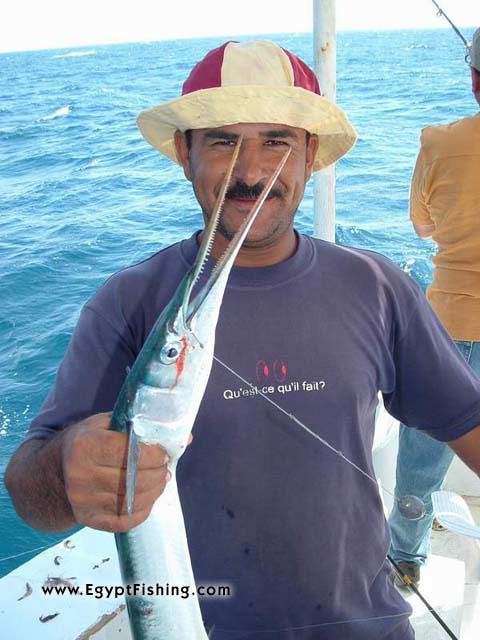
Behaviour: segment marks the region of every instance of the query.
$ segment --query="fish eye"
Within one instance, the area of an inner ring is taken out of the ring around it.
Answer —
[[[164,364],[171,364],[175,362],[178,358],[182,350],[183,346],[179,341],[176,341],[165,344],[160,353],[160,361]]]

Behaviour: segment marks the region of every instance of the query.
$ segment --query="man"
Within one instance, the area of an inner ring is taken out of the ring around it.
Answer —
[[[221,233],[212,252],[217,257],[288,147],[289,159],[240,253],[229,280],[217,328],[216,355],[268,394],[372,476],[371,454],[378,389],[382,390],[389,411],[413,426],[420,425],[451,445],[476,468],[480,470],[480,381],[469,371],[416,285],[387,259],[375,253],[344,248],[297,234],[292,223],[310,173],[338,160],[354,143],[355,133],[342,111],[322,97],[314,73],[294,55],[269,42],[228,43],[210,52],[191,72],[180,98],[140,114],[141,133],[160,151],[181,165],[208,220],[239,134],[243,141],[222,215]],[[196,582],[233,584],[231,598],[202,600],[202,615],[215,640],[248,638],[410,640],[409,608],[394,588],[386,555],[390,541],[376,484],[307,435],[260,396],[244,393],[230,372],[215,365],[193,431],[193,441],[181,459],[177,474]],[[107,431],[110,411],[124,379],[161,309],[165,306],[198,251],[197,234],[112,277],[85,306],[53,388],[25,441],[11,461],[6,480],[18,513],[34,527],[62,531],[77,523],[120,532],[144,520],[168,478],[162,450],[142,447],[133,522],[117,512],[126,444],[124,435]]]
[[[434,126],[424,129],[411,187],[410,216],[416,232],[422,238],[432,237],[438,245],[438,251],[433,260],[435,265],[432,282],[427,291],[429,301],[470,366],[480,375],[480,114],[443,126]],[[425,562],[429,553],[431,528],[433,516],[431,493],[441,488],[454,454],[448,446],[425,435],[420,431],[408,429],[401,425],[397,463],[396,495],[414,494],[423,499],[427,506],[427,516],[417,522],[405,520],[394,507],[389,521],[392,537],[392,557],[416,584],[420,578],[420,568]],[[470,57],[472,88],[476,100],[480,105],[480,28],[474,34]]]

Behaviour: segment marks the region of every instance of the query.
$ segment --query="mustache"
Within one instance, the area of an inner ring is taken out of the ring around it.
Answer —
[[[260,182],[254,185],[248,185],[242,181],[238,181],[229,187],[226,194],[226,199],[232,198],[249,199],[256,200],[261,195],[266,183]],[[282,197],[282,191],[277,187],[273,186],[267,198],[268,199],[276,197]]]

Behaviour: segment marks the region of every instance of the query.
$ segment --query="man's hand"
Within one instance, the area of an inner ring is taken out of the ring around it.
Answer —
[[[109,430],[111,413],[96,414],[68,428],[62,433],[61,462],[66,495],[77,523],[98,529],[115,532],[122,532],[140,524],[148,517],[155,501],[161,495],[170,476],[167,466],[168,460],[165,450],[159,446],[140,444],[140,450],[133,512],[130,519],[126,512],[125,488],[127,449],[127,435]]]
[[[99,529],[117,532],[125,531],[141,523],[147,518],[156,499],[163,491],[169,476],[165,452],[160,446],[140,444],[140,451],[133,513],[131,519],[126,515],[125,494],[125,484],[127,449],[127,435],[109,430],[111,413],[94,415],[66,428],[49,440],[33,439],[22,444],[12,457],[5,474],[5,483],[17,512],[29,525],[37,529],[50,532],[63,532],[79,524]]]

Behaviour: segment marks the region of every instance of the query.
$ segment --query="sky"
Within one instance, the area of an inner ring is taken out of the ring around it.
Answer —
[[[80,0],[76,2],[65,0],[8,0],[3,4],[0,26],[0,52],[85,46],[100,44],[148,41],[213,36],[312,32],[313,0],[293,0],[291,10],[279,9],[290,4],[288,0],[241,0],[237,3],[230,0],[134,0],[130,3],[119,0]],[[432,0],[336,0],[336,16],[337,30],[369,30],[419,28],[443,28],[449,26],[444,18],[437,17]],[[480,0],[436,0],[458,27],[474,26],[480,23]]]

